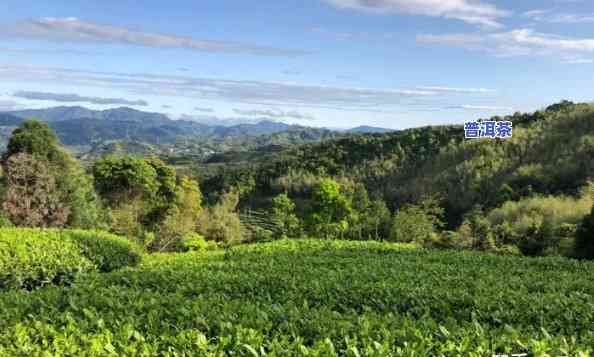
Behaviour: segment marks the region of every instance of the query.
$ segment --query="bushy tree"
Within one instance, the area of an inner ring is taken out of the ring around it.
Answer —
[[[66,223],[70,214],[70,209],[61,202],[57,192],[55,180],[45,163],[26,153],[18,153],[9,157],[4,164],[4,170],[8,188],[4,198],[3,208],[9,216],[11,221],[18,226],[37,227],[63,227]]]
[[[45,123],[34,120],[26,120],[17,128],[12,133],[5,152],[3,156],[3,161],[16,154],[21,153],[29,154],[39,159],[55,163],[61,160],[64,154],[59,148],[59,140],[51,128]]]
[[[349,228],[344,237],[349,239],[360,240],[365,240],[369,239],[380,240],[388,238],[389,234],[392,216],[385,203],[380,199],[370,200],[366,187],[361,183],[357,183],[352,180],[346,180],[342,187],[346,187],[345,192],[349,197],[350,202],[352,202],[351,211],[348,217]]]
[[[242,238],[241,223],[238,213],[236,212],[239,201],[239,193],[231,191],[222,195],[219,203],[214,206],[203,210],[198,221],[198,232],[209,240],[224,244],[231,244],[240,242]]]
[[[398,242],[407,242],[424,243],[430,239],[443,225],[441,218],[443,214],[443,209],[439,206],[437,201],[433,199],[426,199],[419,205],[406,205],[395,213],[391,235],[391,240]]]
[[[26,154],[47,168],[46,172],[54,183],[52,195],[62,208],[69,210],[68,218],[64,225],[71,227],[86,228],[102,227],[105,216],[95,193],[91,180],[78,161],[60,147],[59,142],[54,132],[44,123],[32,120],[27,120],[13,132],[7,146],[7,150],[3,156],[4,167],[11,158],[18,154]]]
[[[202,197],[198,184],[187,177],[183,177],[175,190],[175,203],[168,211],[163,221],[158,228],[158,232],[157,239],[152,242],[152,249],[161,251],[166,250],[177,250],[181,245],[183,238],[195,232],[202,209],[201,203]]]
[[[341,185],[333,179],[328,178],[322,180],[313,192],[311,212],[309,222],[313,233],[324,238],[342,238],[349,226],[348,222],[348,218],[352,211],[352,203],[348,197],[342,192]]]
[[[300,223],[298,218],[295,213],[295,204],[285,192],[273,198],[272,203],[272,216],[273,220],[278,226],[278,236],[295,237],[299,235]]]
[[[122,157],[108,156],[97,161],[93,164],[92,171],[97,192],[104,198],[110,207],[115,207],[124,202],[128,202],[138,199],[150,199],[156,195],[160,187],[157,177],[157,172],[154,166],[142,158],[127,156]]]

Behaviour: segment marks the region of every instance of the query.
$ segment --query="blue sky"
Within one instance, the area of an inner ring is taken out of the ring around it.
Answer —
[[[253,1],[227,0],[177,1],[145,0],[141,2],[129,0],[24,1],[3,0],[5,10],[0,16],[0,111],[74,104],[99,109],[126,105],[141,110],[166,113],[173,118],[208,118],[212,120],[254,120],[265,118],[312,126],[351,127],[362,125],[403,128],[433,124],[458,123],[474,118],[535,110],[559,100],[593,101],[594,81],[594,2],[588,0],[263,0]]]

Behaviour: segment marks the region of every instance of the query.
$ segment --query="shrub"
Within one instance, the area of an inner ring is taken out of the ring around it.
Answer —
[[[108,272],[126,266],[137,265],[141,256],[138,249],[135,245],[123,238],[103,232],[78,230],[32,229],[5,228],[0,230],[0,289],[11,288],[18,288],[31,289],[50,284],[68,284],[81,274],[92,271]]]
[[[75,242],[63,239],[59,231],[45,231],[29,229],[0,229],[0,290],[7,289],[24,289],[28,290],[50,284],[67,284],[72,282],[78,275],[95,269],[93,262],[82,255],[79,247]]]
[[[408,242],[423,243],[431,239],[436,231],[444,225],[440,218],[444,211],[438,206],[436,201],[432,199],[427,199],[420,205],[408,205],[397,211],[394,217],[391,235],[392,240],[398,242]]]
[[[74,230],[65,230],[61,232],[63,238],[71,241],[77,244],[85,257],[94,263],[99,271],[104,272],[112,271],[127,266],[135,266],[140,262],[141,254],[139,247],[133,243],[126,239],[109,233],[98,231]]]
[[[428,247],[442,249],[451,249],[460,250],[470,248],[472,244],[471,240],[467,238],[464,234],[454,231],[444,231],[438,234],[434,233],[430,235],[430,240],[426,244]]]
[[[592,186],[587,186],[582,193],[582,197],[578,199],[563,196],[533,197],[516,202],[508,202],[499,208],[492,210],[486,217],[496,237],[497,245],[508,244],[514,245],[520,248],[525,255],[539,255],[552,254],[564,251],[559,249],[563,240],[572,236],[572,230],[588,213],[592,205],[592,198],[591,194]]]
[[[208,240],[212,240],[218,243],[231,244],[238,243],[242,240],[241,223],[239,216],[236,212],[237,207],[239,203],[239,196],[237,192],[230,192],[224,194],[218,204],[213,207],[203,210],[198,220],[198,231],[205,236]]]
[[[205,237],[197,233],[192,233],[194,234],[189,234],[184,237],[182,241],[182,250],[186,252],[204,251],[216,249],[217,246],[215,242],[205,240]]]

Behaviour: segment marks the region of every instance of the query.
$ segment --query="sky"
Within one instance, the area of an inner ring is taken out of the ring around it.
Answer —
[[[72,0],[2,0],[6,11],[0,12],[0,111],[67,105],[103,109],[126,106],[140,110],[165,113],[172,118],[221,121],[269,119],[310,126],[343,128],[367,125],[397,129],[462,122],[479,118],[537,110],[560,100],[594,101],[594,0],[216,0]]]

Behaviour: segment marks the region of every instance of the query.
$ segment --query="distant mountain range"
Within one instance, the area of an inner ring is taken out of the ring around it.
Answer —
[[[377,127],[367,126],[360,126],[347,130],[347,132],[352,133],[368,134],[369,133],[384,133],[393,132],[396,130],[390,129]]]
[[[307,141],[316,141],[329,136],[330,129],[306,127],[268,120],[262,120],[256,123],[248,123],[233,125],[219,125],[189,120],[173,120],[164,114],[141,111],[125,107],[105,110],[93,110],[82,107],[60,107],[16,111],[0,113],[0,143],[5,145],[6,141],[13,129],[26,119],[34,118],[47,122],[56,132],[63,144],[70,146],[89,146],[104,142],[117,141],[123,140],[144,143],[157,144],[168,144],[176,142],[181,138],[223,140],[232,137],[254,137],[286,132],[297,133],[294,137]],[[361,126],[345,132],[352,133],[383,133],[391,130],[380,128]]]

